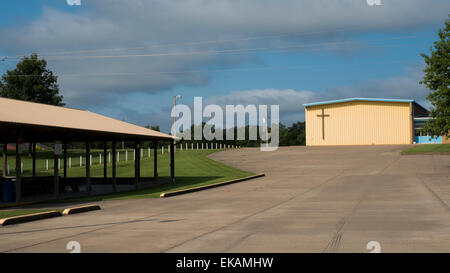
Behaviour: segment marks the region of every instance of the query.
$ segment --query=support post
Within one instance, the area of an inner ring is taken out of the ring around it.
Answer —
[[[20,147],[22,143],[22,141],[19,137],[16,141],[16,164],[15,168],[16,180],[16,203],[19,203],[21,198],[21,149]]]
[[[104,177],[104,181],[108,180],[107,179],[107,158],[106,160],[107,156],[107,141],[104,141],[104,145],[103,158],[103,167]]]
[[[112,187],[114,192],[118,191],[117,190],[116,183],[116,142],[114,139],[112,142]]]
[[[158,178],[158,174],[157,161],[158,152],[157,151],[157,146],[158,142],[156,141],[152,142],[154,143],[154,148],[153,146],[154,150],[154,177],[155,179]]]
[[[58,167],[59,155],[55,153],[54,156],[54,195],[56,200],[60,199],[59,198],[59,169]]]
[[[34,142],[31,143],[32,147],[32,177],[35,178],[36,176],[36,143]]]
[[[172,182],[175,182],[175,178],[174,174],[175,168],[175,147],[175,141],[171,141],[170,148],[170,160],[171,176]]]
[[[63,145],[63,172],[64,184],[67,178],[67,142],[64,142]]]
[[[135,178],[134,185],[135,183],[135,188],[138,189],[138,185],[140,178],[140,143],[137,141],[135,141],[135,152],[134,150],[135,154]]]
[[[414,142],[414,138],[415,134],[414,129],[414,106],[412,102],[409,104],[410,118],[410,144],[413,144]]]
[[[7,143],[4,143],[3,146],[3,177],[6,177],[7,175]]]
[[[91,188],[90,173],[90,154],[91,142],[89,139],[86,143],[86,187],[87,195],[90,195]]]

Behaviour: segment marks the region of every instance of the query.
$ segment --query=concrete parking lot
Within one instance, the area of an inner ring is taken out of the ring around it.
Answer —
[[[256,172],[264,171],[267,176],[259,179],[194,193],[163,199],[143,199],[99,202],[104,210],[10,226],[0,227],[0,252],[68,252],[65,247],[70,240],[80,242],[82,252],[370,252],[366,248],[368,241],[378,241],[382,252],[450,252],[450,155],[414,155],[402,156],[398,153],[407,146],[364,146],[358,147],[286,147],[274,152],[261,152],[257,149],[230,150],[213,154],[212,158],[238,168]]]

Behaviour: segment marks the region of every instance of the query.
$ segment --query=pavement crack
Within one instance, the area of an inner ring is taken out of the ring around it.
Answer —
[[[54,239],[43,241],[37,243],[11,249],[4,251],[0,252],[1,253],[6,253],[24,249],[44,244],[53,242],[64,239],[71,238],[94,232],[112,227],[130,223],[135,222],[143,221],[149,218],[152,218],[159,215],[164,214],[162,213],[161,213],[153,215],[124,222],[119,222],[111,224],[105,224],[107,225],[96,229],[82,232],[65,236],[59,237]]]
[[[346,215],[336,223],[336,231],[331,239],[322,251],[322,253],[336,253],[340,246],[343,235],[343,231],[344,227],[349,221],[353,216],[361,204],[372,191],[375,185],[369,184],[366,188],[361,196],[357,201],[348,214]],[[395,163],[399,159],[397,159],[392,162],[387,164],[381,171],[382,172]]]
[[[416,173],[416,177],[427,190],[445,209],[450,211],[450,207],[435,191],[424,181],[423,181],[418,173]]]
[[[138,219],[134,219],[136,220],[132,220],[121,222],[114,222],[98,224],[88,225],[68,226],[63,227],[53,228],[34,230],[18,231],[14,232],[10,232],[0,233],[0,236],[7,235],[23,234],[30,233],[38,232],[51,231],[80,228],[96,227],[101,226],[110,226],[118,224],[124,224],[142,222],[146,222],[155,221],[158,219],[150,219],[146,220]]]
[[[295,195],[285,200],[270,207],[266,208],[265,208],[250,215],[246,216],[226,225],[213,230],[194,237],[190,239],[174,245],[166,249],[161,251],[162,253],[167,252],[182,245],[195,240],[226,228],[233,225],[250,218],[257,215],[265,212],[280,206],[292,200],[308,193],[326,185],[328,183],[341,176],[343,172],[342,170],[340,173],[329,178],[323,182],[318,185],[311,188],[305,191]]]
[[[341,240],[342,236],[342,234],[338,232],[338,233],[335,234],[327,246],[322,252],[325,253],[336,253],[340,245]]]

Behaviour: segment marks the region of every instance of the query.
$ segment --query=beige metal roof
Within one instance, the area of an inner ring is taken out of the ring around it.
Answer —
[[[98,114],[88,111],[56,106],[5,98],[0,98],[0,122],[5,122],[30,125],[46,126],[71,129],[82,130],[139,136],[156,138],[173,139],[171,135],[166,134],[122,121]]]

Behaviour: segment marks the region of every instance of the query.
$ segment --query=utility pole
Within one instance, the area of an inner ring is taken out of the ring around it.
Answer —
[[[268,135],[268,111],[265,112],[265,118],[264,116],[263,121],[265,124],[265,140],[267,148],[269,146]]]
[[[176,122],[176,115],[174,115],[173,120],[173,135],[176,136],[175,124]],[[176,102],[177,96],[174,96],[174,111],[176,111]]]
[[[268,112],[267,110],[265,114],[266,122],[266,134],[265,132],[266,136],[266,143],[267,147],[269,146],[268,133]]]

